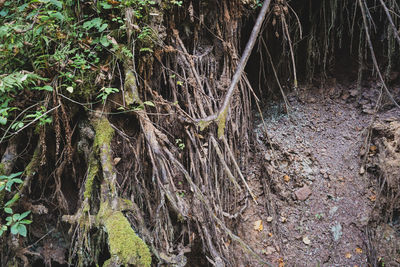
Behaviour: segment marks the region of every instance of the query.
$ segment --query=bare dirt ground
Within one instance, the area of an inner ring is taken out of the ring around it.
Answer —
[[[296,95],[288,96],[291,108],[288,113],[280,112],[280,105],[270,105],[263,114],[265,125],[259,115],[257,120],[254,164],[248,175],[251,186],[258,196],[258,204],[252,202],[243,214],[238,234],[270,263],[275,266],[367,266],[371,260],[371,251],[375,251],[374,257],[383,261],[390,258],[392,264],[383,266],[396,266],[396,248],[393,253],[393,246],[400,244],[400,233],[393,220],[389,223],[377,219],[382,212],[377,207],[377,199],[382,200],[382,192],[377,192],[379,171],[367,162],[376,162],[375,167],[380,163],[372,160],[378,153],[378,147],[368,138],[373,122],[381,121],[385,125],[400,121],[400,111],[391,108],[378,113],[378,117],[373,120],[375,106],[379,97],[379,91],[377,86],[359,91],[353,86],[336,86],[323,92],[308,90],[307,96],[301,93]],[[390,242],[377,241],[380,235],[385,241],[383,230],[373,231],[375,240],[371,240],[371,233],[368,229],[375,219],[375,229],[388,226],[392,229]],[[259,266],[260,264],[250,260],[250,266]],[[391,255],[384,255],[391,248]]]

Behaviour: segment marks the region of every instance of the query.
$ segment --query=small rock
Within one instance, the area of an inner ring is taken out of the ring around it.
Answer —
[[[306,185],[301,188],[295,191],[295,195],[298,200],[303,201],[307,199],[311,194],[312,193],[310,189],[307,185]]]
[[[331,216],[335,214],[338,209],[338,207],[337,206],[333,206],[329,211],[329,213]]]
[[[284,223],[287,221],[287,218],[285,217],[281,217],[280,220],[283,224]]]
[[[272,253],[276,252],[276,249],[274,247],[270,246],[268,246],[265,250],[264,254],[269,255],[274,254]]]
[[[273,221],[273,217],[272,216],[268,216],[270,217],[267,217],[266,221],[267,219],[267,222],[272,222]]]
[[[365,169],[364,166],[361,166],[359,173],[361,175],[365,173]]]
[[[349,91],[350,95],[350,96],[354,97],[358,95],[358,90],[354,89],[353,89]]]
[[[309,236],[304,236],[303,239],[302,238],[304,244],[309,245],[311,242],[309,238],[307,237]]]
[[[337,223],[334,227],[333,225],[331,229],[333,236],[334,240],[337,241],[339,240],[342,235],[342,227],[340,223]]]
[[[370,115],[374,114],[375,111],[372,109],[368,108],[364,108],[363,111],[365,113]]]
[[[313,97],[311,97],[308,102],[311,103],[315,103],[316,101],[317,100]]]

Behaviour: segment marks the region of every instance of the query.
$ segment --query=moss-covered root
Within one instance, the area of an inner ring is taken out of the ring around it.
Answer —
[[[101,191],[102,198],[108,198],[109,196],[116,197],[116,191],[115,186],[116,174],[113,168],[112,152],[111,143],[114,134],[114,130],[106,117],[100,117],[94,121],[95,136],[94,145],[94,153],[98,154],[100,162],[102,173],[103,179],[108,186],[102,186],[102,190],[105,189],[106,191]],[[104,199],[101,200],[104,201]]]
[[[143,240],[136,235],[130,224],[122,212],[111,209],[107,202],[101,204],[100,210],[98,216],[99,221],[105,228],[108,234],[108,241],[111,257],[103,266],[110,266],[131,265],[143,267],[151,266],[151,255],[148,247]]]

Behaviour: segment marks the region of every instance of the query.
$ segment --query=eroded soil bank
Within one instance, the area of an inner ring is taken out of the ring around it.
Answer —
[[[290,108],[288,113],[283,112],[283,104],[271,105],[257,119],[254,163],[248,173],[251,186],[258,196],[258,205],[252,202],[243,214],[239,231],[239,235],[275,266],[361,266],[374,265],[376,261],[387,266],[398,266],[400,257],[398,250],[400,242],[399,222],[392,210],[398,209],[398,171],[400,167],[400,161],[397,162],[400,153],[399,126],[400,111],[385,103],[384,97],[380,110],[375,114],[375,108],[379,101],[380,89],[376,84],[358,91],[355,85],[343,85],[335,84],[332,88],[318,89],[308,89],[288,96]],[[388,192],[393,195],[397,197],[388,197]]]

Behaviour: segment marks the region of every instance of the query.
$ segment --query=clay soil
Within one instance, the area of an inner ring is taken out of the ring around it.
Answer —
[[[258,115],[255,129],[254,160],[247,175],[251,187],[258,196],[257,203],[251,202],[242,215],[237,234],[274,266],[373,266],[379,263],[382,266],[399,266],[400,256],[398,250],[400,237],[399,224],[393,218],[384,220],[380,216],[385,213],[377,202],[385,198],[381,185],[382,172],[379,168],[379,163],[371,164],[380,152],[376,143],[383,136],[368,137],[374,136],[373,124],[380,123],[387,126],[400,121],[400,111],[383,100],[379,111],[375,113],[380,91],[377,83],[371,83],[368,88],[357,90],[355,85],[341,85],[335,83],[331,88],[317,89],[305,89],[288,96],[290,108],[286,113],[282,103],[271,105],[264,110],[262,116]],[[248,266],[261,266],[259,262],[251,260],[249,255]],[[385,233],[389,226],[389,234]],[[390,173],[385,176],[396,175]]]

